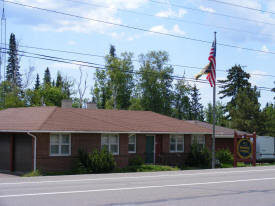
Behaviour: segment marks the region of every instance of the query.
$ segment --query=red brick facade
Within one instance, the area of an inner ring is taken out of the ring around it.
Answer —
[[[88,152],[92,152],[95,149],[100,149],[101,145],[101,134],[71,134],[71,156],[61,156],[63,157],[49,155],[50,151],[50,141],[49,134],[42,133],[36,134],[37,138],[37,169],[44,171],[67,171],[72,169],[76,161],[79,149],[82,149]],[[190,151],[191,147],[191,135],[184,135],[184,152],[174,153],[169,152],[169,134],[159,134],[155,136],[155,164],[174,165],[182,165],[186,159],[187,155]],[[137,155],[145,159],[146,138],[146,134],[136,134],[136,154],[128,153],[128,134],[120,134],[119,139],[119,155],[114,156],[118,166],[123,167],[127,166],[129,158],[133,157]],[[207,149],[211,150],[211,135],[206,135],[205,141]]]

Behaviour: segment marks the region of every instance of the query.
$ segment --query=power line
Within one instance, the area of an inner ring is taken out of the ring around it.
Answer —
[[[183,19],[168,17],[159,17],[165,20],[172,20],[170,21],[185,23],[198,25],[208,27],[215,28],[219,28],[225,30],[237,32],[242,32],[247,33],[251,35],[260,36],[264,36],[271,37],[271,35],[267,34],[261,34],[245,30],[229,27],[227,27],[219,25],[209,24]],[[109,9],[117,10],[121,12],[126,12],[132,14],[145,16],[152,17],[156,18],[156,15],[152,14],[145,13],[143,12],[139,12],[123,9],[118,8],[114,8],[106,6],[90,3],[77,0],[63,0],[65,1],[77,3],[87,5],[94,7],[104,8]]]
[[[20,56],[37,59],[51,61],[68,64],[87,67],[90,68],[91,68],[103,70],[107,70],[106,69],[105,65],[90,62],[86,62],[79,60],[71,59],[67,59],[63,58],[40,54],[27,52],[23,51],[18,51]],[[176,80],[184,79],[185,80],[189,82],[201,83],[205,83],[208,84],[208,82],[209,81],[200,79],[198,80],[191,78],[184,77],[177,75],[172,75],[171,77]],[[271,88],[259,86],[258,89],[262,91],[262,90],[266,90],[270,91],[273,89]],[[134,72],[129,72],[127,73],[137,74],[139,75],[143,73],[144,72],[136,71],[132,71]],[[217,81],[217,85],[219,86],[226,85]],[[28,53],[32,55],[27,55],[24,53]]]
[[[166,33],[155,31],[150,30],[139,27],[136,27],[122,24],[110,22],[108,21],[90,18],[72,14],[62,12],[54,10],[42,8],[34,6],[23,4],[9,1],[5,1],[8,3],[15,4],[21,6],[49,12],[63,15],[73,17],[91,21],[117,26],[129,29],[131,29],[146,32],[158,34],[172,37],[177,38],[189,40],[203,43],[212,44],[212,42],[205,40],[189,37],[177,35],[169,33]],[[260,49],[255,49],[249,48],[233,45],[222,43],[217,43],[217,45],[218,45],[231,48],[235,48],[249,51],[261,53],[275,54],[275,52],[259,50]],[[151,1],[153,0],[149,0]]]
[[[207,0],[209,1],[221,4],[228,5],[234,7],[236,7],[250,10],[255,11],[266,13],[273,14],[275,14],[275,12],[264,10],[250,7],[241,5],[240,4],[236,4],[222,1],[216,0]]]
[[[188,7],[181,5],[172,3],[162,2],[154,0],[147,0],[149,1],[156,4],[167,5],[171,5],[172,7],[183,8],[185,9],[194,11],[202,13],[207,13],[213,15],[226,17],[240,20],[245,21],[257,23],[263,24],[270,25],[274,26],[275,24],[273,23],[251,19],[243,17],[229,15],[221,13],[216,12],[212,12],[199,9],[195,8]]]

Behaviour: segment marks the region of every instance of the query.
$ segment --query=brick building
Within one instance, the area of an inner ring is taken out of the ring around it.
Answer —
[[[179,165],[183,163],[187,153],[190,151],[191,141],[196,141],[200,144],[211,149],[211,134],[212,130],[201,125],[179,120],[152,112],[146,111],[109,110],[93,109],[64,108],[56,107],[30,107],[28,108],[12,108],[0,111],[0,170],[27,172],[36,169],[43,171],[63,171],[72,169],[78,154],[78,149],[83,149],[88,152],[105,147],[113,154],[119,167],[123,167],[127,166],[129,158],[138,155],[144,158],[146,163],[159,164]]]

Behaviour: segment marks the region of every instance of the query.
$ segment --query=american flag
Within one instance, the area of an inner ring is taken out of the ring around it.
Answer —
[[[210,65],[210,67],[211,69],[207,76],[207,78],[211,86],[211,87],[215,86],[216,82],[216,40],[214,40],[214,42],[212,44],[211,50],[208,59],[210,62],[211,67]]]

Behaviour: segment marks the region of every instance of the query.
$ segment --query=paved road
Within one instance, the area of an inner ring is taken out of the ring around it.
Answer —
[[[275,167],[270,166],[268,167],[225,169],[186,171],[147,173],[136,173],[91,175],[59,176],[50,177],[14,178],[6,178],[0,179],[0,206],[96,206],[102,205],[106,206],[115,206],[119,205],[128,206],[165,206],[181,205],[194,206],[198,205],[221,206],[243,206],[247,205],[252,206],[275,206]]]

